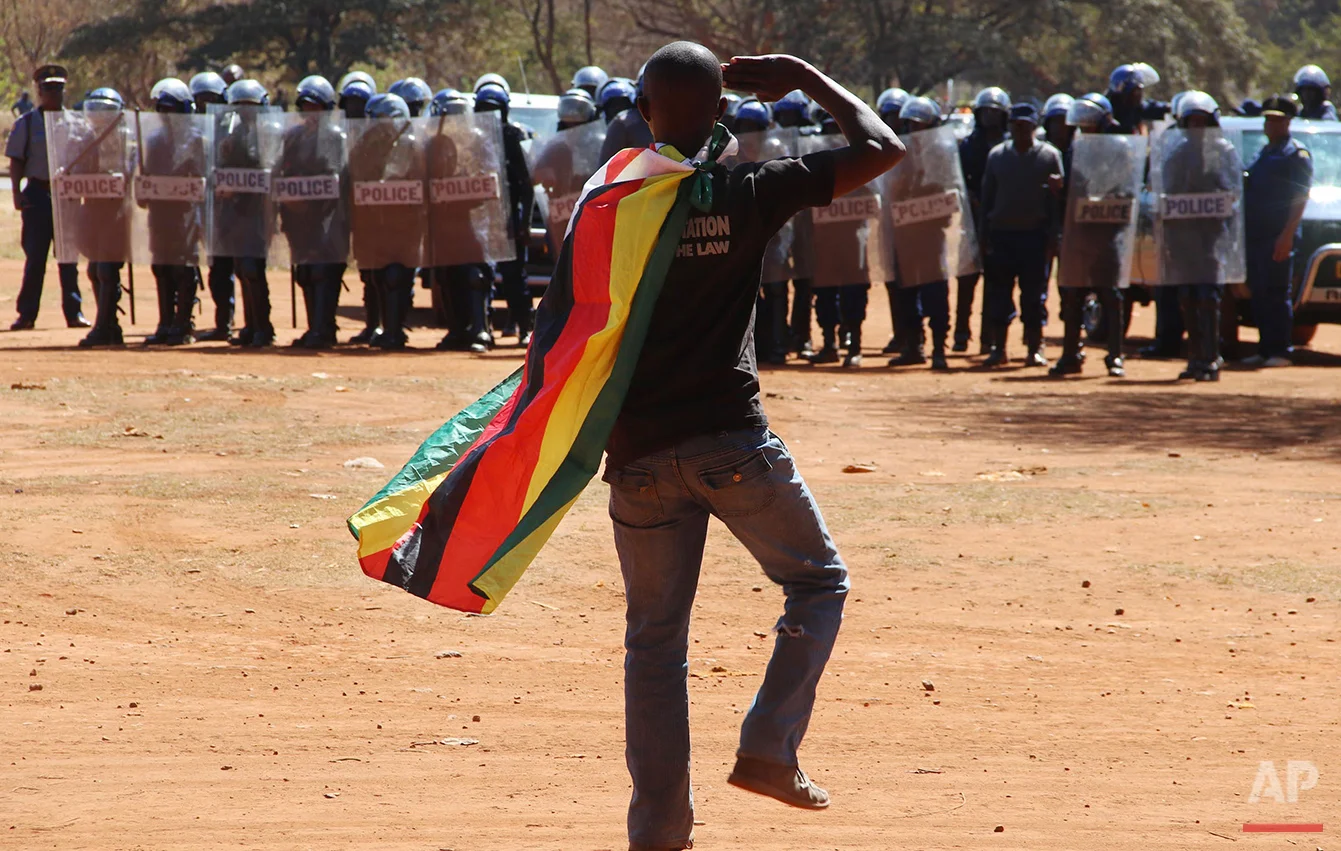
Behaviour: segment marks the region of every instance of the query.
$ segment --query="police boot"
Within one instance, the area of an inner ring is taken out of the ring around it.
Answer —
[[[814,354],[811,338],[811,330],[813,307],[813,289],[811,281],[807,279],[793,280],[794,295],[792,301],[790,315],[791,350],[804,359],[809,359]]]
[[[529,308],[526,312],[518,316],[517,320],[518,340],[518,345],[523,348],[529,347],[532,338],[534,327],[534,310]]]
[[[156,286],[158,305],[158,323],[154,332],[144,339],[144,345],[157,345],[166,343],[174,320],[175,312],[176,288],[175,283],[170,273],[164,273],[160,267],[154,267],[154,274]]]
[[[980,342],[979,354],[988,355],[990,356],[997,347],[995,337],[997,330],[989,323],[984,315],[980,323],[980,332],[979,336]],[[1005,335],[1004,329],[1002,329],[1000,346],[1004,349]]]
[[[254,271],[250,289],[252,297],[251,313],[255,326],[255,331],[248,345],[252,347],[268,347],[274,344],[274,330],[271,320],[271,306],[268,282],[264,266],[264,260],[254,261],[259,264],[259,269]]]
[[[903,338],[903,331],[899,320],[898,299],[899,288],[896,282],[887,282],[885,285],[888,298],[893,333],[889,342],[882,351],[883,354],[896,354],[902,350]]]
[[[242,326],[238,329],[238,333],[229,339],[229,344],[235,346],[249,346],[255,335],[255,328],[252,316],[253,312],[253,301],[250,282],[238,276],[237,281],[237,293],[242,303]]]
[[[818,365],[834,363],[840,361],[837,349],[837,329],[830,327],[824,327],[822,331],[823,344],[820,350],[804,357],[811,365]]]
[[[338,345],[338,325],[337,316],[340,296],[343,288],[343,281],[341,277],[323,281],[318,286],[319,294],[317,316],[320,348],[329,348]]]
[[[119,324],[118,309],[121,293],[119,274],[101,272],[95,284],[97,303],[97,309],[95,321],[91,330],[79,343],[79,347],[86,348],[124,345],[122,330]]]
[[[1009,360],[1006,348],[1006,343],[1008,331],[1008,326],[991,325],[982,327],[980,332],[984,341],[988,343],[989,347],[988,357],[982,362],[984,367],[994,367],[1006,364]]]
[[[442,291],[449,304],[449,331],[435,347],[440,351],[468,351],[471,343],[469,334],[471,315],[470,285],[467,271],[459,268],[446,269]]]
[[[1179,380],[1193,380],[1202,372],[1201,349],[1201,326],[1196,320],[1197,301],[1187,294],[1179,293],[1179,306],[1182,314],[1187,335],[1187,348],[1188,356],[1186,368],[1178,376]]]
[[[210,341],[229,342],[234,314],[234,308],[229,298],[220,298],[221,283],[216,280],[216,274],[212,268],[209,273],[210,279],[210,285],[209,289],[214,306],[214,326],[212,330],[196,336],[196,341]],[[201,281],[201,275],[200,270],[197,266],[194,270],[198,285]]]
[[[348,340],[349,344],[367,344],[371,342],[377,333],[381,323],[381,312],[378,291],[370,273],[366,270],[360,270],[360,277],[362,281],[362,296],[365,313],[365,328]]]
[[[921,365],[926,363],[923,345],[925,332],[923,328],[911,328],[905,327],[903,335],[903,346],[899,355],[889,361],[889,366],[904,366]]]
[[[294,348],[306,348],[317,339],[317,328],[314,309],[316,300],[315,290],[317,284],[304,276],[300,278],[299,287],[303,297],[305,321],[307,330],[298,338],[292,341],[290,346]]]
[[[1197,311],[1198,335],[1200,337],[1202,369],[1194,378],[1198,381],[1220,381],[1220,302],[1215,299],[1199,299],[1199,306]]]
[[[847,352],[842,365],[846,368],[855,368],[860,366],[862,362],[861,345],[861,327],[857,325],[848,329],[846,336]]]
[[[763,358],[772,365],[782,365],[786,363],[788,350],[789,323],[787,286],[785,282],[765,284],[765,301],[767,309],[765,318],[768,330],[767,345]]]
[[[1058,360],[1049,371],[1049,375],[1053,377],[1060,377],[1073,374],[1078,374],[1082,372],[1081,346],[1081,324],[1072,316],[1068,315],[1064,321],[1063,351]]]
[[[494,338],[491,332],[488,312],[489,306],[490,282],[478,269],[471,277],[469,293],[471,321],[469,335],[470,341],[469,350],[475,353],[485,353],[494,347]]]
[[[409,270],[408,280],[404,280],[398,275],[384,279],[383,297],[382,332],[370,345],[385,350],[400,350],[406,347],[408,340],[405,330],[405,323],[410,309],[414,282],[413,270]]]
[[[1115,287],[1103,300],[1105,311],[1111,318],[1107,330],[1107,346],[1108,352],[1105,358],[1105,363],[1110,377],[1125,377],[1125,369],[1123,349],[1125,337],[1125,312],[1123,308],[1123,294]]]
[[[169,345],[187,345],[194,342],[194,314],[198,281],[193,270],[184,270],[177,280],[175,300],[176,310],[167,338],[163,341]]]
[[[946,356],[946,342],[947,334],[944,330],[938,331],[933,329],[932,336],[931,370],[936,371],[949,371],[948,362]]]
[[[1042,327],[1032,328],[1026,327],[1024,333],[1025,340],[1027,347],[1027,353],[1024,363],[1025,367],[1048,367],[1048,362],[1044,353],[1045,345]]]

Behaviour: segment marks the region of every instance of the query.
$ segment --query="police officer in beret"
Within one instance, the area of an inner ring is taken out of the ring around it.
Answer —
[[[25,330],[33,328],[38,313],[48,257],[54,237],[54,226],[44,113],[62,110],[67,71],[60,65],[44,65],[35,71],[34,80],[38,86],[39,106],[19,117],[13,126],[7,145],[14,205],[22,217],[21,244],[26,257],[21,289],[17,301],[18,316],[9,330]],[[82,316],[77,264],[57,264],[62,293],[62,307],[68,327],[88,328],[91,324]]]
[[[1244,189],[1247,283],[1251,293],[1253,315],[1259,330],[1259,351],[1244,361],[1246,365],[1262,367],[1282,367],[1291,365],[1292,289],[1294,253],[1313,178],[1313,163],[1310,153],[1291,136],[1290,125],[1299,108],[1287,96],[1275,95],[1263,104],[1264,130],[1267,142],[1248,169]]]

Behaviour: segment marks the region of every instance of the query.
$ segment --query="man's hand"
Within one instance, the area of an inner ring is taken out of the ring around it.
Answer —
[[[815,79],[817,72],[810,64],[796,57],[783,54],[774,55],[734,57],[722,67],[725,88],[755,93],[763,101],[775,101],[793,90],[805,90]]]
[[[19,190],[16,182],[13,193],[12,192],[14,209],[21,212],[25,206],[24,198]]]
[[[1281,233],[1276,241],[1273,252],[1273,260],[1276,262],[1284,262],[1289,259],[1293,249],[1294,235],[1294,228],[1289,228]]]
[[[1048,188],[1055,194],[1060,194],[1065,187],[1065,180],[1063,175],[1057,174],[1053,174],[1048,176]]]

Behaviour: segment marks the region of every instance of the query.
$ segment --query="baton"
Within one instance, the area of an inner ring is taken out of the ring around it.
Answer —
[[[292,327],[297,330],[296,293],[296,266],[291,264],[290,268],[291,274],[291,303]]]

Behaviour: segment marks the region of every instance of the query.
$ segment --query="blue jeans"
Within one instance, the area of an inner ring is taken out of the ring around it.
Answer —
[[[21,245],[26,257],[21,287],[17,302],[17,314],[23,319],[34,320],[38,315],[46,268],[54,236],[54,225],[52,200],[49,188],[36,186],[30,180],[21,191],[24,207],[21,213]],[[81,313],[82,299],[78,282],[77,263],[59,263],[57,269],[62,292],[62,309],[67,322],[76,319]]]
[[[766,429],[703,434],[604,474],[611,487],[610,510],[626,593],[626,759],[634,785],[627,826],[632,844],[675,848],[691,838],[693,825],[687,688],[689,627],[710,515],[718,517],[759,562],[767,576],[783,589],[786,599],[767,672],[742,727],[738,755],[785,765],[797,765],[797,750],[810,720],[817,684],[833,649],[849,587],[848,574],[814,500],[782,441]]]
[[[1289,355],[1292,350],[1292,288],[1293,254],[1288,260],[1279,263],[1273,260],[1274,241],[1261,243],[1250,243],[1247,247],[1247,283],[1250,289],[1253,315],[1259,331],[1259,354],[1264,358]]]

